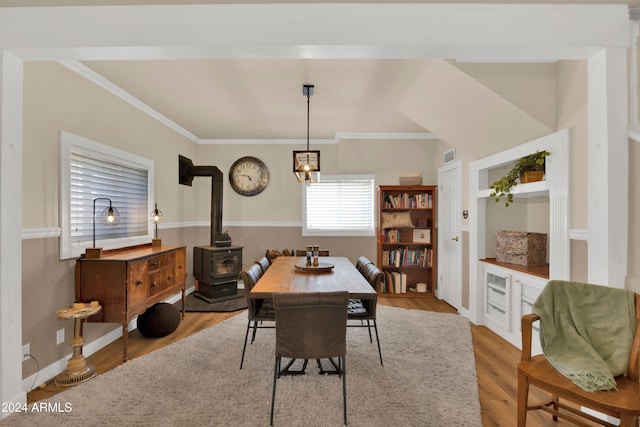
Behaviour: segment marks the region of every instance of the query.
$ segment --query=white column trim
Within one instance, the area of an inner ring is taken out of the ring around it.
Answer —
[[[22,166],[23,82],[23,60],[6,51],[0,51],[0,169],[2,176],[0,180],[0,243],[0,317],[0,366],[1,371],[0,398],[3,403],[26,403],[26,394],[22,389],[22,260],[22,245],[20,232],[22,220]],[[0,419],[8,414],[3,412]]]
[[[627,130],[628,121],[627,55],[626,49],[610,48],[602,51],[588,60],[588,212],[588,228],[589,232],[588,251],[588,282],[624,289],[627,272],[628,222],[628,146],[629,142]]]

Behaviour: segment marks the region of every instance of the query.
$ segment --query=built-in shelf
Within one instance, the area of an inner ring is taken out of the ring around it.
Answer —
[[[549,263],[545,264],[536,266],[529,266],[505,263],[496,261],[496,258],[487,258],[483,259],[480,259],[480,261],[490,264],[496,265],[505,268],[528,274],[546,279],[549,279]]]
[[[511,192],[515,198],[526,198],[541,197],[548,196],[548,191],[547,181],[542,181],[520,184],[512,188]],[[479,190],[477,194],[478,198],[489,198],[493,190],[491,189],[486,189],[484,190]]]

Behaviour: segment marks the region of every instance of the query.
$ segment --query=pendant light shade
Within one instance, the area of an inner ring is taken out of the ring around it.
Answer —
[[[306,84],[303,87],[303,93],[307,98],[307,151],[293,151],[293,171],[300,183],[308,182],[307,183],[319,182],[320,178],[320,150],[309,150],[309,122],[310,96],[313,95],[314,89],[314,85]]]

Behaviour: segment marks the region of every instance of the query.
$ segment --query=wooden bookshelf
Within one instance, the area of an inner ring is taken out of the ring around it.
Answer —
[[[412,186],[398,186],[380,186],[378,190],[379,211],[377,237],[377,264],[385,274],[381,294],[392,297],[416,297],[433,296],[436,288],[437,242],[436,220],[437,204],[437,187],[420,185]],[[427,285],[424,292],[418,292],[418,283]]]

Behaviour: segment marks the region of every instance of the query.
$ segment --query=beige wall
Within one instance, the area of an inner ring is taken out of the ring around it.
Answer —
[[[24,169],[23,224],[25,229],[54,229],[59,227],[59,131],[63,130],[153,160],[155,165],[155,199],[164,214],[165,223],[160,226],[159,235],[165,244],[184,244],[188,246],[188,287],[193,285],[191,253],[193,246],[209,245],[209,226],[187,226],[193,222],[209,224],[211,179],[196,177],[191,187],[178,184],[178,154],[189,157],[195,165],[216,166],[224,173],[223,206],[223,222],[237,225],[226,226],[235,244],[244,246],[244,263],[251,262],[268,249],[301,248],[312,241],[354,261],[362,254],[374,260],[376,256],[375,237],[341,238],[304,238],[298,225],[301,220],[301,187],[291,172],[291,151],[301,146],[273,144],[269,145],[197,145],[57,63],[26,62],[25,67],[24,96]],[[71,351],[67,341],[59,346],[55,344],[56,330],[65,327],[67,339],[73,335],[72,322],[58,322],[55,311],[74,302],[74,260],[59,261],[58,238],[23,240],[23,343],[29,343],[42,368],[61,359]],[[438,140],[416,141],[345,140],[335,144],[321,145],[323,174],[374,174],[378,184],[397,184],[399,174],[408,171],[420,171],[425,178],[425,183],[435,183],[434,155]],[[270,169],[271,180],[265,192],[253,197],[237,195],[228,184],[227,171],[234,160],[247,155],[260,157]],[[115,324],[87,324],[84,335],[88,343],[116,328]],[[36,371],[34,365],[26,362],[23,366],[25,377]],[[237,226],[243,222],[251,226]]]

